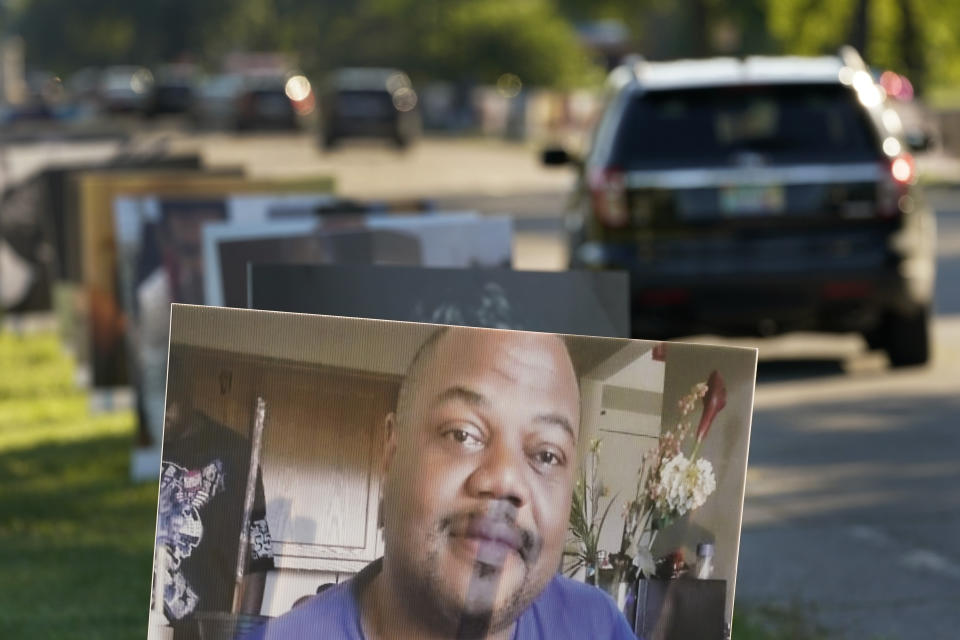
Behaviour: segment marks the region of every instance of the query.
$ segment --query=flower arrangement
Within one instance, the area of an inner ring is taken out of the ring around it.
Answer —
[[[639,468],[635,493],[623,506],[623,526],[620,549],[609,556],[616,583],[622,580],[632,564],[648,577],[654,575],[656,568],[651,549],[658,533],[686,514],[702,506],[716,489],[716,480],[712,463],[698,454],[717,414],[726,405],[726,389],[722,376],[714,370],[705,382],[698,383],[679,401],[680,417],[676,427],[662,434],[656,446],[644,454]],[[615,498],[611,497],[604,510],[600,509],[602,499],[609,494],[597,477],[600,442],[592,440],[588,458],[575,489],[569,529],[580,545],[575,568],[582,566],[599,566],[600,551],[597,547],[600,532]],[[690,417],[700,403],[704,409],[695,431]]]

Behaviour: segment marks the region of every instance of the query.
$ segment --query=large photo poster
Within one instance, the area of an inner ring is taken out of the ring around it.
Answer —
[[[756,350],[262,311],[175,305],[172,312],[163,453],[150,622],[151,638],[213,638],[380,637],[384,632],[406,637],[634,638],[723,638],[732,619],[742,506],[756,369]]]

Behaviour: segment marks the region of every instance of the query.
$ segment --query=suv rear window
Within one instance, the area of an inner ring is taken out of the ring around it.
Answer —
[[[841,85],[819,85],[737,86],[655,91],[638,94],[628,103],[613,152],[612,163],[625,169],[646,169],[676,167],[730,165],[743,153],[759,154],[767,165],[803,162],[847,162],[872,161],[879,157],[877,137],[854,93]]]
[[[342,114],[358,117],[382,117],[390,115],[394,109],[390,93],[385,90],[342,90],[337,93],[337,106]]]

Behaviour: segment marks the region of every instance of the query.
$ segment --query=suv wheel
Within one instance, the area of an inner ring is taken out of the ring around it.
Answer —
[[[929,310],[925,307],[911,314],[892,312],[887,314],[880,329],[881,331],[883,348],[887,353],[891,366],[896,367],[923,365],[929,360]]]

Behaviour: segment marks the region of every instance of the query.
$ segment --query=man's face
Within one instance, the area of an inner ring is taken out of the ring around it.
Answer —
[[[579,422],[579,395],[576,377],[563,343],[553,335],[450,329],[426,355],[396,418],[388,418],[389,437],[384,485],[385,568],[406,596],[428,604],[431,624],[449,627],[473,619],[488,620],[491,632],[507,626],[528,606],[558,570],[567,527],[574,473]]]

